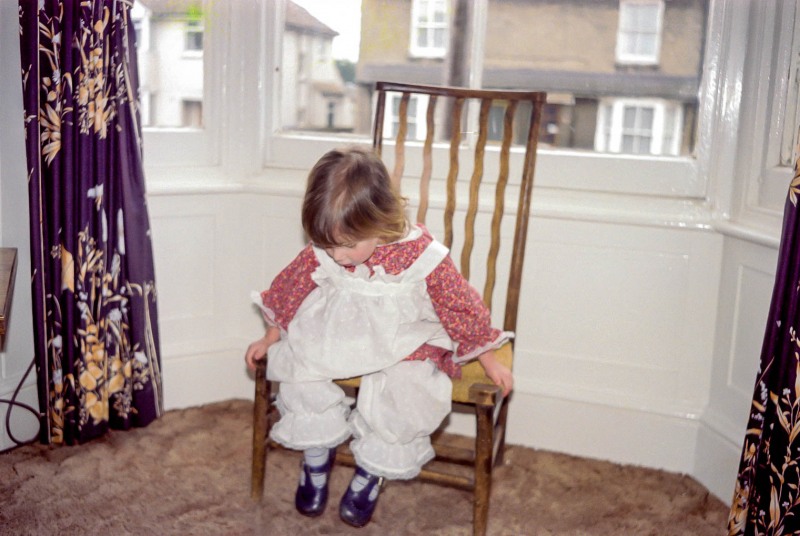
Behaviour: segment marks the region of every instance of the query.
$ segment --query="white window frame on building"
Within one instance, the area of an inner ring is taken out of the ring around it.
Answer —
[[[184,46],[185,54],[192,55],[202,56],[204,45],[204,25],[202,20],[187,20],[185,28],[185,37]]]
[[[187,127],[192,128],[202,128],[202,117],[203,101],[199,98],[184,98],[181,102],[182,124]]]
[[[442,58],[446,56],[449,30],[448,0],[413,0],[412,5],[411,27],[409,48],[409,52],[413,57],[428,58]],[[437,31],[442,34],[441,45],[437,46],[435,42]]]
[[[616,61],[621,64],[646,65],[655,65],[659,63],[663,27],[664,9],[664,0],[620,0],[619,9],[619,20],[616,45]],[[652,44],[652,50],[647,50],[646,44],[649,40]],[[640,17],[645,14],[650,15],[644,19]]]
[[[683,121],[683,112],[681,103],[659,99],[646,99],[618,98],[616,99],[601,99],[598,108],[598,118],[595,137],[595,150],[600,152],[678,156],[680,152],[680,144]],[[639,142],[646,140],[647,145],[646,150],[624,151],[626,137],[632,139],[635,149],[640,149]],[[641,124],[642,114],[646,109],[652,112],[650,125]],[[634,122],[631,126],[626,119],[632,111]]]
[[[420,141],[425,140],[427,132],[426,125],[426,117],[428,102],[428,97],[424,95],[411,95],[408,102],[409,112],[407,118],[407,139]],[[391,140],[395,140],[399,126],[399,108],[402,95],[398,93],[389,92],[386,96],[387,102],[386,102],[383,132],[384,138]]]

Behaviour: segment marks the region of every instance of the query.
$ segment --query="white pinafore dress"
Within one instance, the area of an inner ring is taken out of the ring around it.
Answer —
[[[359,265],[351,272],[338,265],[324,250],[313,247],[319,265],[311,276],[318,286],[307,297],[298,309],[284,336],[270,347],[267,375],[271,381],[293,383],[348,378],[372,373],[389,367],[403,360],[425,343],[452,350],[456,347],[440,323],[427,292],[426,278],[447,256],[448,248],[434,240],[408,269],[397,275],[387,274],[381,266],[375,266],[372,274],[366,265]],[[416,227],[409,240],[420,233]]]

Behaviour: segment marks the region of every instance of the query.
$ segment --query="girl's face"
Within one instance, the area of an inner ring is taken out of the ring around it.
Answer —
[[[325,249],[326,253],[338,264],[345,267],[350,266],[356,266],[362,264],[370,258],[374,252],[380,241],[379,238],[372,238],[363,240],[346,243],[339,246],[331,247]]]

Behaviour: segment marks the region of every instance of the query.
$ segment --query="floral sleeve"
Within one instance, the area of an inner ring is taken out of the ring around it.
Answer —
[[[452,340],[458,344],[453,361],[463,362],[477,357],[488,350],[498,348],[508,339],[510,335],[492,327],[490,312],[483,302],[478,292],[458,271],[451,258],[447,257],[426,279],[429,294],[435,310],[443,326]]]
[[[261,297],[265,319],[271,325],[276,325],[285,331],[301,304],[312,290],[317,286],[310,276],[318,266],[318,262],[310,244],[294,259],[294,260],[275,277],[269,289],[262,292]]]

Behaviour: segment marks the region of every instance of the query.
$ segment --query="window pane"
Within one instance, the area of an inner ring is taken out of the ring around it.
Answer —
[[[627,129],[631,129],[635,127],[636,123],[636,109],[631,107],[625,107],[624,112],[623,128]]]
[[[639,144],[637,135],[667,141],[685,155],[693,153],[697,112],[697,98],[702,70],[707,0],[683,0],[679,2],[588,2],[584,0],[527,0],[488,0],[481,78],[484,88],[538,90],[548,92],[547,117],[540,132],[540,147],[587,151],[650,152],[649,140]],[[380,80],[426,84],[448,84],[448,59],[434,55],[416,55],[419,50],[445,50],[451,45],[448,10],[458,7],[460,1],[296,0],[287,6],[287,23],[295,8],[304,9],[306,23],[316,29],[315,39],[325,39],[332,44],[332,57],[327,64],[308,65],[305,80],[293,74],[294,63],[285,57],[282,68],[283,89],[282,108],[299,107],[307,111],[303,125],[284,121],[283,128],[329,131],[328,122],[313,117],[319,87],[337,94],[337,133],[349,132],[367,139],[371,133],[373,83]],[[299,37],[287,26],[284,36],[284,54],[300,45]],[[654,120],[667,109],[684,110],[671,121]],[[637,140],[623,140],[623,130],[640,127],[647,132],[624,132]],[[666,142],[652,149],[658,154],[669,154]],[[460,75],[457,80],[470,80],[469,66]],[[345,42],[352,44],[347,54],[336,45]],[[620,54],[628,54],[634,61],[620,61]],[[644,114],[637,125],[636,109]],[[472,50],[466,49],[461,57],[469,57]],[[656,123],[663,131],[651,132]]]
[[[641,116],[639,126],[640,128],[645,129],[649,131],[652,130],[654,110],[651,108],[641,108]]]
[[[639,139],[638,154],[650,154],[650,147],[653,139],[649,136],[640,136]]]
[[[571,134],[548,138],[545,132],[540,133],[540,146],[633,153],[651,153],[650,139],[662,140],[666,132],[653,133],[656,114],[669,107],[686,109],[687,113],[674,119],[681,125],[664,124],[663,129],[682,140],[673,144],[690,155],[693,149],[697,99],[702,70],[707,1],[691,0],[679,2],[589,2],[574,0],[558,1],[557,9],[552,2],[536,1],[489,0],[482,79],[484,87],[546,90],[551,103],[565,101],[559,130]],[[619,62],[619,52],[658,59],[656,64]]]
[[[286,5],[281,64],[280,123],[284,130],[323,132],[342,134],[353,132],[358,112],[358,100],[354,87],[358,49],[360,10],[359,0],[339,0],[335,2],[322,2],[318,0],[287,0]],[[425,39],[424,34],[414,38]]]
[[[635,148],[634,137],[629,135],[625,135],[622,139],[622,152],[627,153],[633,153]]]
[[[635,51],[642,55],[647,56],[652,56],[656,54],[657,48],[657,43],[656,36],[651,34],[638,34],[638,44]]]
[[[203,82],[203,46],[204,24],[201,2],[166,2],[155,0],[137,0],[133,12],[134,24],[137,34],[137,56],[139,71],[140,90],[142,97],[142,119],[144,127],[187,128],[202,128]]]
[[[418,31],[417,44],[418,47],[422,48],[426,47],[427,43],[427,31],[420,28]]]
[[[438,28],[433,30],[434,33],[433,46],[437,48],[442,48],[446,45],[445,41],[446,35],[446,30]]]

